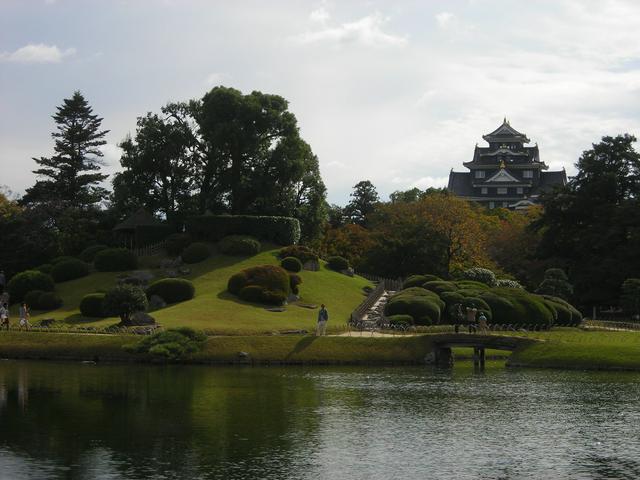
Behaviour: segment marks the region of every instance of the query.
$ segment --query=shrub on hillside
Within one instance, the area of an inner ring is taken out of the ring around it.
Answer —
[[[192,299],[195,294],[195,288],[192,282],[186,279],[174,278],[166,278],[155,281],[147,288],[146,293],[148,297],[155,295],[159,296],[167,303],[176,303]]]
[[[303,265],[308,262],[317,262],[319,258],[316,252],[315,252],[308,247],[300,245],[291,245],[280,250],[279,254],[279,258],[292,257],[298,258],[302,263]]]
[[[43,273],[48,274],[50,275],[53,267],[53,265],[49,263],[45,264],[43,264],[36,267],[35,268],[34,270],[39,271]]]
[[[554,313],[545,303],[543,298],[529,293],[523,290],[517,289],[496,287],[482,293],[480,297],[490,308],[492,312],[492,322],[499,324],[508,324],[524,326],[530,328],[534,326],[541,328],[548,328],[553,324],[554,318]]]
[[[202,215],[186,219],[187,231],[197,238],[210,241],[217,241],[225,236],[237,234],[248,235],[259,239],[273,242],[280,245],[296,244],[300,238],[300,220],[291,217],[271,216],[231,215]]]
[[[147,354],[168,360],[180,360],[200,350],[206,340],[206,335],[187,327],[180,327],[156,333],[134,344],[130,344],[123,346],[124,350],[135,353]]]
[[[137,268],[137,259],[134,253],[124,248],[108,248],[97,253],[94,258],[94,265],[97,270],[103,272],[115,272],[131,270]]]
[[[387,320],[392,327],[407,327],[413,325],[414,323],[413,317],[411,315],[401,314],[387,316]]]
[[[554,313],[554,325],[559,326],[574,327],[579,325],[582,320],[582,314],[570,304],[561,298],[547,295],[541,295],[545,303]]]
[[[106,293],[104,300],[104,306],[105,312],[109,315],[114,315],[119,316],[123,325],[130,325],[130,318],[133,313],[146,310],[148,306],[148,301],[144,291],[139,287],[126,284],[122,284],[113,288]]]
[[[289,275],[290,285],[291,292],[296,295],[300,294],[299,293],[299,285],[302,284],[302,278],[298,275],[294,273],[290,273]]]
[[[426,282],[433,281],[442,281],[441,278],[434,275],[428,274],[423,275],[412,275],[407,278],[403,284],[402,288],[404,289],[412,287],[416,287],[423,286]]]
[[[76,279],[87,276],[89,273],[89,268],[88,264],[78,259],[73,258],[71,259],[62,261],[53,265],[51,272],[51,275],[56,283],[58,283]]]
[[[206,243],[196,242],[191,244],[185,248],[181,255],[182,261],[188,264],[193,264],[201,262],[207,259],[211,254],[209,246]]]
[[[496,285],[496,277],[494,272],[488,269],[478,267],[474,267],[466,270],[462,273],[462,279],[480,282],[492,287]]]
[[[218,242],[218,250],[222,253],[229,255],[254,255],[260,252],[261,248],[260,242],[256,239],[252,237],[244,235],[231,235],[224,238]]]
[[[184,233],[175,233],[168,236],[164,241],[164,247],[168,255],[171,256],[176,257],[180,255],[186,247],[192,243],[192,238],[190,234]]]
[[[450,292],[459,290],[456,284],[452,282],[442,280],[440,281],[434,281],[426,282],[422,287],[438,294],[445,292]]]
[[[284,257],[281,262],[281,266],[286,270],[290,272],[299,272],[302,270],[303,266],[300,260],[295,257]]]
[[[445,302],[434,292],[420,287],[412,287],[401,291],[390,297],[385,307],[384,312],[386,316],[401,315],[410,315],[416,325],[429,325],[439,323],[442,312],[445,306]]]
[[[341,271],[349,269],[349,263],[347,259],[343,257],[339,256],[333,256],[328,258],[327,266],[331,269],[337,271]]]
[[[59,263],[64,262],[71,260],[75,260],[77,258],[70,256],[59,256],[54,258],[48,263],[50,263],[55,266],[55,265]]]
[[[246,269],[232,276],[228,282],[228,291],[247,301],[259,303],[278,304],[282,304],[287,298],[290,291],[290,277],[286,270],[281,267],[272,265],[262,265]]]
[[[24,302],[31,308],[35,310],[48,311],[58,309],[62,304],[62,299],[54,292],[46,292],[39,290],[34,290],[27,293],[24,298]]]
[[[91,317],[100,318],[106,316],[105,307],[104,308],[105,293],[93,293],[84,296],[81,301],[79,307],[81,314],[85,317]]]
[[[27,270],[13,276],[7,285],[7,289],[10,295],[12,302],[21,302],[29,291],[37,290],[46,291],[54,291],[54,282],[51,276],[36,270]]]
[[[89,263],[93,262],[95,255],[99,252],[108,248],[108,246],[99,244],[100,245],[93,245],[86,248],[80,253],[79,258],[83,261]]]

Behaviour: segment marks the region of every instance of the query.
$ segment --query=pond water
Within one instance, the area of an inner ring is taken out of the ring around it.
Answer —
[[[260,367],[144,366],[4,361],[0,363],[0,479],[349,479],[482,478],[487,479],[640,478],[640,374],[513,370],[494,363],[483,373],[474,373],[470,363],[459,362],[453,371],[397,367]]]

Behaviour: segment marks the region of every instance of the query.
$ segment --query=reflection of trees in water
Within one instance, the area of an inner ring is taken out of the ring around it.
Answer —
[[[290,434],[292,428],[302,432],[310,432],[316,427],[313,412],[316,407],[313,382],[280,374],[276,370],[200,367],[98,366],[70,364],[14,363],[0,366],[0,384],[6,387],[6,404],[0,411],[0,443],[15,452],[23,452],[28,459],[51,460],[61,465],[73,465],[69,478],[83,478],[94,472],[114,471],[132,478],[144,478],[164,472],[177,472],[185,478],[209,473],[216,476],[250,459],[253,467],[268,469],[273,463],[273,452],[284,463],[295,446]],[[286,465],[278,463],[278,471],[286,470]]]

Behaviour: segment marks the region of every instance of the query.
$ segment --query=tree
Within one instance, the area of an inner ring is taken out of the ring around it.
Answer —
[[[328,223],[331,228],[337,228],[341,227],[345,225],[345,218],[344,209],[338,205],[332,204],[327,207]]]
[[[569,283],[567,275],[562,269],[556,268],[551,268],[546,270],[543,281],[540,284],[536,291],[536,293],[554,296],[568,301],[573,293],[573,286]]]
[[[615,303],[619,297],[621,283],[627,278],[633,277],[640,268],[640,155],[634,149],[635,137],[627,134],[614,137],[603,137],[602,141],[583,153],[576,165],[578,173],[566,186],[543,196],[544,213],[534,226],[542,235],[537,255],[543,259],[558,257],[566,264],[569,275],[575,287],[575,295],[579,303],[586,306]]]
[[[357,183],[353,188],[354,190],[351,194],[351,200],[344,210],[345,215],[353,223],[366,226],[368,218],[375,210],[376,206],[379,202],[379,196],[373,184],[368,179]]]
[[[80,92],[76,91],[71,98],[65,99],[53,117],[57,127],[57,132],[52,133],[55,143],[54,149],[55,153],[52,157],[33,158],[40,167],[33,172],[41,178],[27,192],[23,200],[25,204],[47,204],[57,211],[68,207],[77,208],[92,207],[106,198],[108,192],[99,185],[108,176],[100,173],[102,152],[99,148],[107,142],[103,139],[108,131],[101,129],[102,118],[92,114],[93,110]]]
[[[321,249],[325,257],[334,256],[340,256],[346,258],[352,266],[359,269],[366,253],[374,244],[371,232],[361,226],[354,224],[348,224],[338,228],[328,229],[324,237],[322,244]]]
[[[122,284],[113,288],[106,293],[104,301],[104,309],[111,315],[116,315],[120,317],[122,325],[127,326],[131,325],[131,314],[141,311],[145,311],[148,306],[147,298],[145,292],[139,287],[126,284]]]
[[[622,292],[620,299],[620,305],[627,314],[634,316],[637,318],[640,313],[640,279],[636,278],[629,278],[624,281],[621,288]]]

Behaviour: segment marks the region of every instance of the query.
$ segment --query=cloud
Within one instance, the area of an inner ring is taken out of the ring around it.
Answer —
[[[311,21],[312,21],[324,24],[328,19],[329,21],[330,16],[329,12],[322,6],[312,11],[309,17]]]
[[[446,28],[455,18],[455,15],[449,12],[442,12],[440,13],[439,13],[435,16],[438,26],[442,28]]]
[[[404,46],[407,42],[406,37],[391,34],[383,31],[383,26],[389,21],[379,13],[375,12],[356,21],[344,23],[338,26],[328,27],[318,30],[306,32],[294,38],[302,44],[323,43],[331,43],[339,45],[353,44],[357,44],[369,47],[389,46],[393,47]]]
[[[20,63],[60,63],[66,57],[76,54],[76,48],[69,48],[65,50],[60,50],[56,45],[34,44],[29,44],[20,48],[13,52],[4,52],[0,53],[0,61]]]
[[[211,72],[206,78],[204,82],[208,87],[211,87],[223,84],[226,79],[227,81],[228,77],[229,76],[223,73],[215,72]]]

